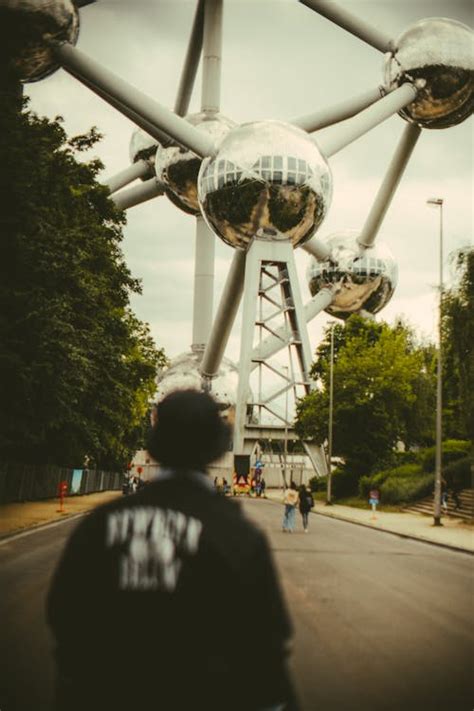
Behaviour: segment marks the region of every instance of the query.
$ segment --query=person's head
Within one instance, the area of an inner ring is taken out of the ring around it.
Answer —
[[[206,465],[219,457],[230,447],[230,429],[221,417],[218,403],[207,393],[189,389],[173,391],[156,405],[156,417],[148,438],[148,451],[160,464],[182,468],[191,468],[204,469]]]
[[[295,482],[293,481],[291,481],[290,486],[291,489],[296,490],[297,490],[297,487]]]
[[[299,488],[299,493],[302,494],[306,493],[306,488],[304,484],[301,484]]]

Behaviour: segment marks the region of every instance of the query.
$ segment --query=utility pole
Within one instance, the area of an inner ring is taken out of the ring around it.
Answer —
[[[435,461],[435,472],[433,526],[442,526],[441,519],[441,495],[442,473],[442,312],[443,290],[443,198],[433,198],[428,200],[426,204],[439,207],[439,309],[438,340],[437,379],[436,418],[436,438]]]

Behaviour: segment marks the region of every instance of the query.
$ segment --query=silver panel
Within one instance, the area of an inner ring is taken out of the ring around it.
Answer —
[[[204,159],[199,177],[199,197],[202,212],[210,227],[228,244],[234,247],[246,249],[255,236],[272,241],[289,241],[295,246],[310,239],[325,217],[332,196],[332,176],[327,162],[312,139],[301,129],[279,121],[264,121],[244,124],[234,129],[224,138],[215,157]]]
[[[76,43],[79,32],[79,14],[72,0],[0,0],[0,43],[2,60],[6,58],[18,79],[24,82],[34,82],[47,77],[60,67],[54,56],[48,42],[52,41]]]
[[[473,34],[469,27],[454,20],[443,18],[428,18],[415,23],[398,38],[395,51],[387,56],[385,67],[385,81],[391,89],[409,81],[414,81],[419,91],[417,99],[399,112],[402,117],[425,128],[444,128],[459,124],[473,112],[474,80],[474,53]]]
[[[176,146],[163,147],[159,145],[156,155],[155,164],[156,174],[159,180],[167,186],[167,196],[176,206],[185,212],[196,215],[200,214],[200,210],[197,192],[197,180],[202,160],[190,151],[186,151]],[[185,117],[189,123],[206,133],[217,143],[235,126],[234,122],[219,114],[208,115],[202,112]]]
[[[307,278],[310,292],[314,296],[327,286],[339,283],[341,288],[335,295],[330,305],[326,308],[326,312],[343,319],[363,310],[373,314],[379,312],[391,299],[398,280],[398,267],[388,247],[379,242],[374,246],[360,252],[357,240],[359,233],[355,231],[341,231],[330,236],[327,240],[332,255],[325,261],[311,260],[307,270]]]

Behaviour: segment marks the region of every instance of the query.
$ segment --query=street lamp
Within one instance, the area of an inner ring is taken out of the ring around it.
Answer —
[[[331,322],[330,341],[330,372],[329,395],[329,412],[328,435],[328,465],[327,488],[327,496],[326,505],[332,505],[332,455],[333,433],[333,383],[334,349],[334,333],[335,321]]]
[[[436,438],[435,461],[434,511],[434,526],[441,526],[441,493],[442,471],[442,310],[443,288],[443,198],[432,198],[427,200],[427,204],[432,206],[439,207],[439,327],[438,340],[437,379],[436,418]]]
[[[288,390],[289,370],[288,366],[283,366],[285,373],[285,384],[286,388],[285,393],[285,419],[284,442],[284,474],[283,479],[286,488],[287,486],[287,466],[288,444]]]

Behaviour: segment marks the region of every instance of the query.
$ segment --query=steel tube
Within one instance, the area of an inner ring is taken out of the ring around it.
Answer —
[[[211,331],[201,364],[201,372],[204,377],[211,378],[217,375],[240,303],[243,291],[245,275],[246,252],[239,250],[235,250],[232,262]]]
[[[367,248],[372,246],[401,179],[420,134],[422,129],[417,126],[418,125],[407,123],[401,138],[383,181],[376,196],[374,203],[358,238],[359,245],[363,248]]]
[[[175,113],[179,116],[184,116],[187,114],[197,71],[202,50],[203,40],[204,10],[204,0],[199,0],[196,10],[187,51],[174,108]]]
[[[381,30],[367,23],[338,5],[331,0],[298,0],[304,5],[326,18],[357,37],[376,49],[384,53],[392,49],[393,41],[391,37]]]
[[[221,60],[222,50],[223,0],[205,0],[204,17],[203,67],[202,90],[202,97],[201,108],[204,113],[217,113],[220,109]]]
[[[195,263],[194,282],[192,350],[197,351],[203,351],[208,340],[212,324],[214,277],[215,236],[209,228],[202,217],[197,217],[196,224]]]
[[[310,133],[335,124],[352,117],[377,101],[387,93],[383,87],[379,86],[364,93],[328,108],[290,120],[289,123],[298,127]]]
[[[405,83],[394,91],[354,117],[340,124],[329,134],[325,136],[317,136],[313,139],[326,157],[332,156],[348,145],[409,104],[414,100],[417,94],[416,88],[410,83]]]
[[[150,165],[144,160],[139,160],[113,176],[110,178],[105,179],[103,184],[108,187],[111,194],[123,187],[134,181],[135,179],[143,177],[150,171]]]
[[[102,96],[106,101],[108,95],[120,104],[116,106],[120,111],[120,106],[125,106],[144,119],[157,129],[164,132],[200,157],[205,157],[214,154],[215,147],[213,141],[203,132],[197,129],[184,119],[176,115],[170,110],[151,99],[79,50],[68,43],[64,43],[55,47],[55,53],[65,70],[72,74],[81,82],[85,79],[88,87],[95,91],[96,87],[103,92]]]
[[[155,177],[129,189],[115,193],[112,197],[112,199],[118,209],[124,210],[147,201],[164,193],[164,191],[162,186]]]
[[[330,255],[330,249],[328,245],[315,237],[308,242],[307,242],[301,246],[303,250],[313,256],[319,261],[323,261],[327,259]]]

